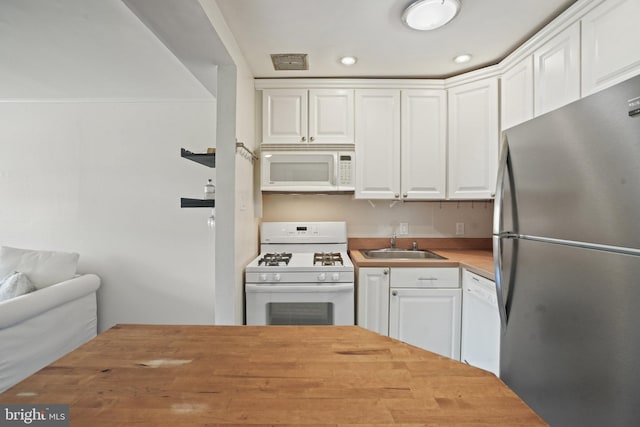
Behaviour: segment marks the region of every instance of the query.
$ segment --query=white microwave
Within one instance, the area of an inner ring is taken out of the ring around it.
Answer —
[[[262,151],[261,156],[261,190],[279,192],[351,192],[355,190],[355,153],[350,151]]]

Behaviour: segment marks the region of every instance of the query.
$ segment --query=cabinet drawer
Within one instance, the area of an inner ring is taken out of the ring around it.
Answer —
[[[459,268],[391,268],[390,278],[391,282],[390,286],[393,288],[403,287],[404,288],[459,288]]]

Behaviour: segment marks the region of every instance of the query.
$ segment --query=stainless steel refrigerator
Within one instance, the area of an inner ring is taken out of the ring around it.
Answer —
[[[551,426],[640,426],[640,76],[504,131],[495,206],[493,239],[497,290],[502,324],[500,377]]]

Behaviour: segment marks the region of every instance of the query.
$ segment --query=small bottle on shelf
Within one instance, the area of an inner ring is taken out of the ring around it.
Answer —
[[[211,200],[215,199],[215,185],[213,184],[211,179],[208,179],[208,180],[204,187],[204,199],[207,200]]]

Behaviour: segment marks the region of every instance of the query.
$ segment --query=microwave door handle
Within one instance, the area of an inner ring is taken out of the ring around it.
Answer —
[[[333,176],[333,182],[332,184],[334,188],[338,189],[339,185],[339,168],[340,170],[339,162],[339,158],[340,158],[339,154],[335,154],[333,155],[334,159],[333,166],[334,171]]]

